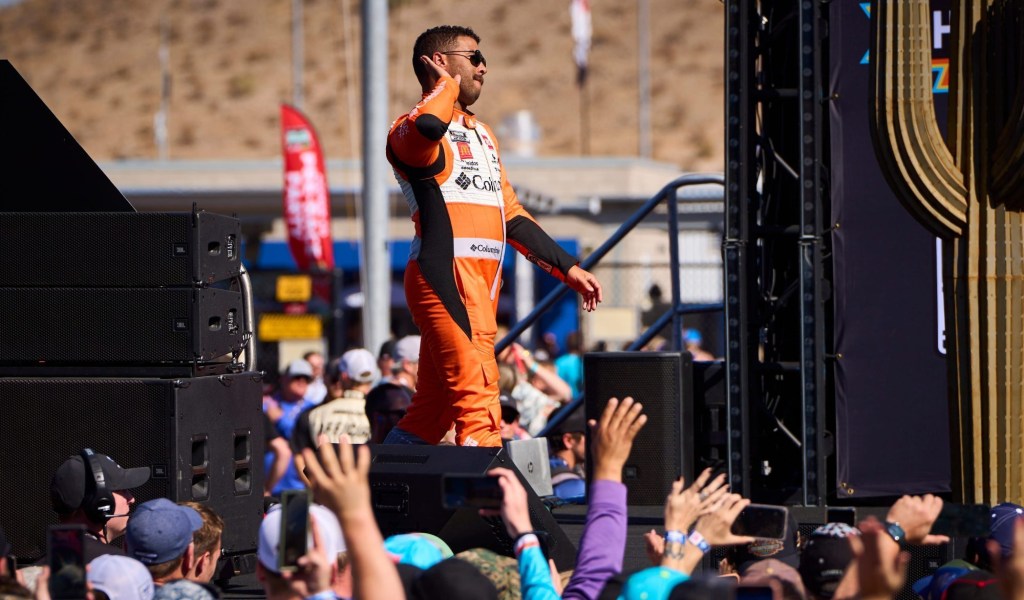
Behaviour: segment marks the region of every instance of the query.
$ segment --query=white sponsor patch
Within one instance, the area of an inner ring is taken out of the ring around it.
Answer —
[[[482,238],[456,238],[453,240],[455,257],[462,257],[486,259],[498,261],[501,254],[502,243],[497,240]]]

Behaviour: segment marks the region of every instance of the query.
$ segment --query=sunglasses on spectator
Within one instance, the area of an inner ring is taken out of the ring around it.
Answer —
[[[469,54],[466,57],[470,62],[472,66],[476,67],[483,63],[486,67],[486,60],[481,51],[478,49],[473,51],[465,50],[442,52],[445,55],[464,55]]]

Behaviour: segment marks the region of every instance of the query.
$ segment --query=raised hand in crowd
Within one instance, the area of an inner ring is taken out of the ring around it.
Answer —
[[[588,423],[591,429],[588,441],[591,445],[591,451],[594,462],[594,480],[622,481],[622,471],[631,451],[633,441],[640,430],[647,423],[647,416],[642,413],[643,405],[627,397],[620,402],[615,398],[610,398],[598,422],[592,419]]]
[[[664,508],[664,523],[666,532],[670,531],[687,532],[700,516],[708,514],[728,492],[728,488],[725,484],[725,474],[721,474],[712,480],[712,469],[705,469],[688,488],[682,477],[673,483]],[[653,530],[645,534],[645,547],[648,557],[654,565],[662,565],[665,552],[666,539]],[[681,545],[673,551],[682,551]]]
[[[1004,559],[999,542],[995,540],[988,540],[987,549],[991,558],[991,563],[996,574],[999,578],[1004,600],[1024,600],[1024,519],[1017,518],[1014,523],[1013,538],[1013,553]]]
[[[580,541],[576,567],[563,593],[563,600],[589,600],[597,597],[609,579],[623,570],[628,518],[626,513],[627,491],[622,482],[622,471],[630,454],[634,439],[648,419],[642,412],[643,406],[627,396],[621,403],[616,397],[609,400],[598,420],[590,420],[588,440],[594,465],[594,479],[588,492],[589,504],[584,531]]]
[[[895,502],[888,512],[886,521],[899,525],[904,530],[906,542],[913,544],[919,544],[933,545],[950,542],[948,536],[930,534],[931,528],[942,510],[943,500],[937,496],[927,494],[923,496],[903,496]]]
[[[862,535],[849,537],[855,558],[857,580],[860,593],[859,597],[863,600],[888,600],[894,598],[897,591],[903,587],[906,577],[910,557],[908,553],[902,552],[899,545],[876,518],[869,517],[858,524]]]
[[[669,539],[669,536],[679,536],[666,531],[665,553],[661,565],[689,574],[712,546],[747,544],[754,541],[753,537],[736,535],[731,532],[731,527],[742,510],[750,504],[750,500],[742,498],[739,494],[722,492],[725,488],[723,484],[703,499],[697,496],[702,505],[697,514],[703,513],[698,519],[692,533],[686,539],[686,543],[682,545],[672,544],[679,538]],[[703,502],[711,498],[712,493],[717,499],[703,506]]]
[[[403,587],[396,568],[385,551],[382,537],[373,513],[369,481],[369,474],[371,459],[369,449],[361,445],[355,454],[347,440],[341,439],[337,453],[331,444],[322,439],[316,453],[310,449],[303,449],[305,469],[315,501],[328,507],[338,516],[352,566],[354,596],[366,600],[404,598]]]

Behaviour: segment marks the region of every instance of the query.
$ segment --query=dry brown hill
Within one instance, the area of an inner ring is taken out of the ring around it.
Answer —
[[[9,59],[96,160],[156,158],[153,125],[160,98],[161,78],[158,55],[162,16],[168,25],[172,82],[169,127],[171,159],[275,158],[279,150],[278,104],[291,101],[290,0],[27,0],[0,10],[0,57]],[[391,0],[389,51],[390,115],[406,110],[419,98],[410,63],[412,41],[424,28],[446,22],[470,25],[480,34],[490,69],[476,112],[494,126],[519,109],[531,110],[541,127],[540,155],[580,154],[580,99],[576,88],[567,0]],[[671,162],[687,170],[721,170],[723,150],[723,6],[719,0],[650,0],[652,122],[654,159]],[[360,0],[305,0],[305,109],[320,132],[328,159],[353,157],[359,140]],[[594,31],[589,82],[591,155],[637,155],[637,13],[635,0],[591,0]]]

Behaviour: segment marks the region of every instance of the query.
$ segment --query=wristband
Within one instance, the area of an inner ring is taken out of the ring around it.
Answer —
[[[304,598],[304,600],[336,600],[337,596],[330,590],[325,590]]]
[[[526,548],[534,546],[539,547],[540,543],[539,539],[533,530],[522,534],[515,539],[514,552],[517,558]]]
[[[690,535],[688,539],[689,543],[697,547],[701,552],[706,554],[711,548],[710,544],[705,539],[701,533],[695,530]]]
[[[683,544],[687,541],[687,537],[682,531],[676,530],[670,530],[666,532],[664,537],[666,542],[671,543]]]
[[[549,545],[549,535],[546,531],[540,530],[523,532],[516,537],[514,543],[514,555],[518,558],[522,551],[529,547],[534,546],[539,547],[546,561],[550,558]]]

